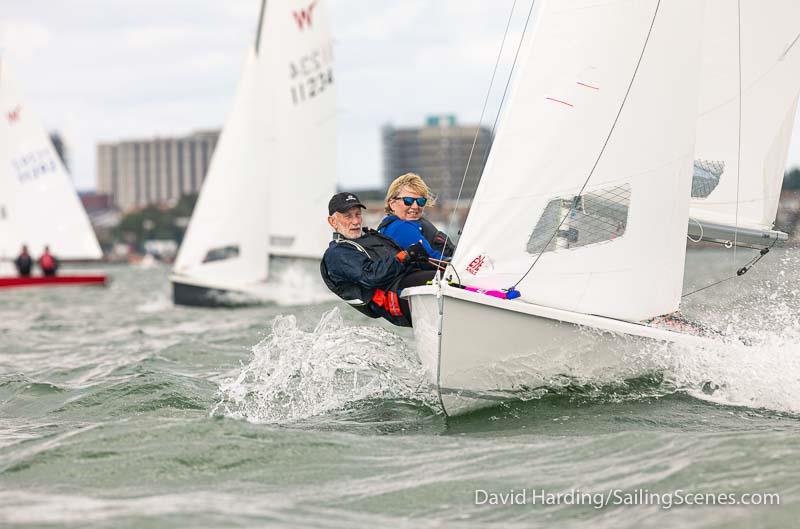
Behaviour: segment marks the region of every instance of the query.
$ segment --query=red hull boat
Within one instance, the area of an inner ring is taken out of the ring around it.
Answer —
[[[105,285],[108,276],[100,274],[101,275],[72,275],[46,276],[14,277],[0,277],[0,289],[5,288],[43,286],[52,286],[71,285],[75,286],[86,285],[93,285],[100,286]]]

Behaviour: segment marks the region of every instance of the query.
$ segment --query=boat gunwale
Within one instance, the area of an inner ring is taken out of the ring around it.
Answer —
[[[413,297],[426,295],[443,296],[491,307],[581,326],[592,327],[602,331],[633,335],[658,340],[680,343],[690,345],[704,345],[717,341],[707,337],[688,334],[651,326],[644,322],[634,322],[595,315],[581,313],[539,305],[517,299],[513,300],[502,299],[480,293],[468,291],[464,289],[442,284],[442,286],[428,285],[404,288],[401,297],[408,299]],[[437,287],[442,289],[437,293]]]

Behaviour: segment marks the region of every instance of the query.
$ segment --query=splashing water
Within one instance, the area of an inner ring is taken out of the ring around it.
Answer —
[[[705,347],[701,349],[677,348],[663,358],[665,382],[697,398],[722,404],[774,410],[779,412],[800,413],[800,337],[795,332],[794,336],[783,336],[773,335],[766,337],[756,346],[733,341],[720,342],[713,347]]]
[[[170,309],[174,306],[171,299],[167,294],[159,293],[152,296],[145,302],[136,307],[136,311],[140,313],[153,313],[162,312]]]
[[[212,412],[257,423],[289,423],[351,406],[368,399],[384,399],[407,400],[433,408],[437,399],[426,385],[422,366],[400,337],[380,327],[348,327],[344,323],[337,307],[324,314],[316,328],[310,333],[299,329],[294,315],[275,317],[270,335],[253,347],[250,362],[242,368],[239,374],[222,382],[219,391],[222,398]]]
[[[289,258],[273,257],[270,262],[270,270],[269,291],[264,294],[263,299],[281,305],[295,306],[321,303],[337,299],[320,280],[317,262],[310,263]]]
[[[778,272],[771,270],[765,277],[749,279],[727,295],[709,299],[698,319],[722,330],[720,336],[702,347],[657,343],[617,353],[623,355],[632,373],[648,372],[658,375],[653,378],[633,378],[631,383],[621,372],[619,380],[572,377],[549,380],[545,387],[532,388],[513,395],[511,399],[534,400],[550,394],[568,394],[596,400],[634,400],[679,392],[720,404],[766,409],[793,414],[800,413],[800,293],[796,279],[800,274],[800,254],[793,253],[782,256]],[[225,415],[255,422],[287,423],[358,405],[369,399],[408,400],[438,410],[434,390],[428,387],[423,370],[414,353],[398,335],[379,327],[346,327],[337,309],[333,309],[323,317],[312,333],[298,329],[294,315],[275,318],[271,334],[253,348],[251,361],[236,375],[220,384],[221,400],[215,409]],[[519,372],[520,364],[512,367]]]
[[[732,290],[707,315],[709,320],[723,330],[724,339],[711,346],[700,349],[676,348],[661,359],[665,381],[695,397],[723,404],[761,408],[790,413],[800,413],[800,288],[797,281],[800,276],[800,253],[787,251],[778,261],[776,269],[766,270],[763,277],[757,277],[732,286]]]

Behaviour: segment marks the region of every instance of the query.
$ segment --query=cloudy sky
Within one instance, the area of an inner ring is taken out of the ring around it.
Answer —
[[[15,77],[48,129],[60,130],[68,144],[74,181],[79,189],[92,189],[95,184],[95,150],[97,142],[161,135],[183,135],[197,129],[220,127],[230,106],[246,50],[254,38],[260,0],[0,0],[0,53],[9,60]],[[455,113],[462,123],[477,123],[513,0],[328,0],[335,43],[339,127],[338,178],[342,185],[355,188],[379,185],[381,177],[380,127],[384,124],[417,125],[429,114]],[[500,75],[484,123],[491,124],[530,0],[518,0]],[[800,164],[800,125],[796,125],[789,161],[791,166]]]

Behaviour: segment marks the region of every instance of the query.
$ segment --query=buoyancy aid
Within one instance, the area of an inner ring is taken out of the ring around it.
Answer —
[[[320,263],[320,270],[323,280],[328,288],[352,307],[368,317],[373,318],[381,317],[398,326],[411,327],[410,315],[404,314],[399,302],[398,285],[404,276],[402,274],[384,289],[377,288],[371,289],[352,282],[335,282],[331,279],[324,258]],[[339,236],[334,238],[335,244],[346,244],[365,254],[371,259],[394,258],[403,249],[390,238],[374,230],[364,227],[362,236],[356,239],[349,239]]]
[[[44,270],[53,270],[55,267],[55,261],[53,257],[49,254],[43,254],[40,258],[39,262],[40,266]]]
[[[447,259],[453,256],[455,248],[450,238],[443,232],[437,229],[434,224],[423,217],[418,220],[422,229],[421,231],[423,236],[434,250],[441,251],[443,259]],[[393,215],[384,218],[379,225],[377,229],[379,231],[388,226],[399,218]]]

